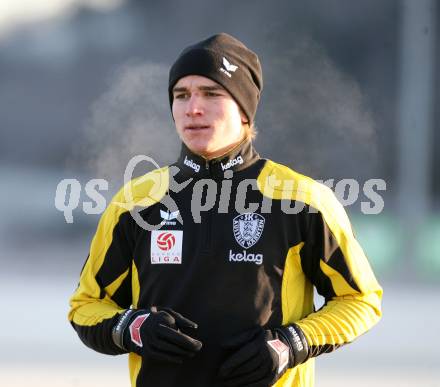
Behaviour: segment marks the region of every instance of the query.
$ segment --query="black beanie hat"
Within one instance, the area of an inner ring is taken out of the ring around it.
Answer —
[[[212,36],[193,45],[189,46],[183,50],[171,68],[169,74],[169,84],[168,88],[170,105],[172,109],[173,97],[173,88],[179,79],[188,75],[199,75],[204,76],[218,83],[227,90],[242,109],[251,123],[253,123],[262,87],[262,73],[260,63],[256,54],[235,38],[225,33],[221,33]]]

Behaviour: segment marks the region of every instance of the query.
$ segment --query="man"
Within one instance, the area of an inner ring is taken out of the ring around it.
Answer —
[[[371,328],[381,317],[380,303],[382,292],[359,245],[355,239],[345,211],[328,188],[282,165],[259,157],[252,145],[254,117],[262,88],[262,74],[258,57],[240,42],[228,34],[218,34],[186,48],[171,68],[169,79],[169,97],[177,132],[182,141],[181,155],[174,165],[159,169],[129,183],[117,194],[102,216],[76,291],[71,300],[70,321],[84,343],[97,351],[108,354],[129,353],[131,386],[260,386],[313,386],[314,357],[329,352],[351,341]],[[313,285],[325,299],[325,306],[314,312]],[[130,215],[134,208],[145,224],[160,226],[149,230]],[[170,202],[175,203],[177,210],[168,206]]]

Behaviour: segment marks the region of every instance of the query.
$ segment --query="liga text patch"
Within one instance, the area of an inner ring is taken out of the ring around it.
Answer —
[[[163,230],[153,230],[151,233],[151,264],[182,264],[182,249],[183,231]]]

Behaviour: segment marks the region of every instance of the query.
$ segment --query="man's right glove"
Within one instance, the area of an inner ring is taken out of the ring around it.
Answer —
[[[126,351],[136,353],[141,356],[161,361],[181,364],[185,358],[194,356],[202,347],[202,343],[181,331],[188,328],[197,329],[197,324],[168,308],[160,308],[152,307],[149,309],[129,309],[121,314],[112,331],[112,336],[113,340],[118,347]]]

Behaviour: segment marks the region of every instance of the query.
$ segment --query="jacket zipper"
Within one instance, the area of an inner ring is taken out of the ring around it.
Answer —
[[[205,234],[204,245],[202,250],[205,252],[209,252],[211,249],[211,239],[212,219],[212,213],[213,209],[212,209],[207,212],[206,216],[205,229]],[[210,177],[211,177],[210,165],[208,160],[206,160],[205,167]]]

